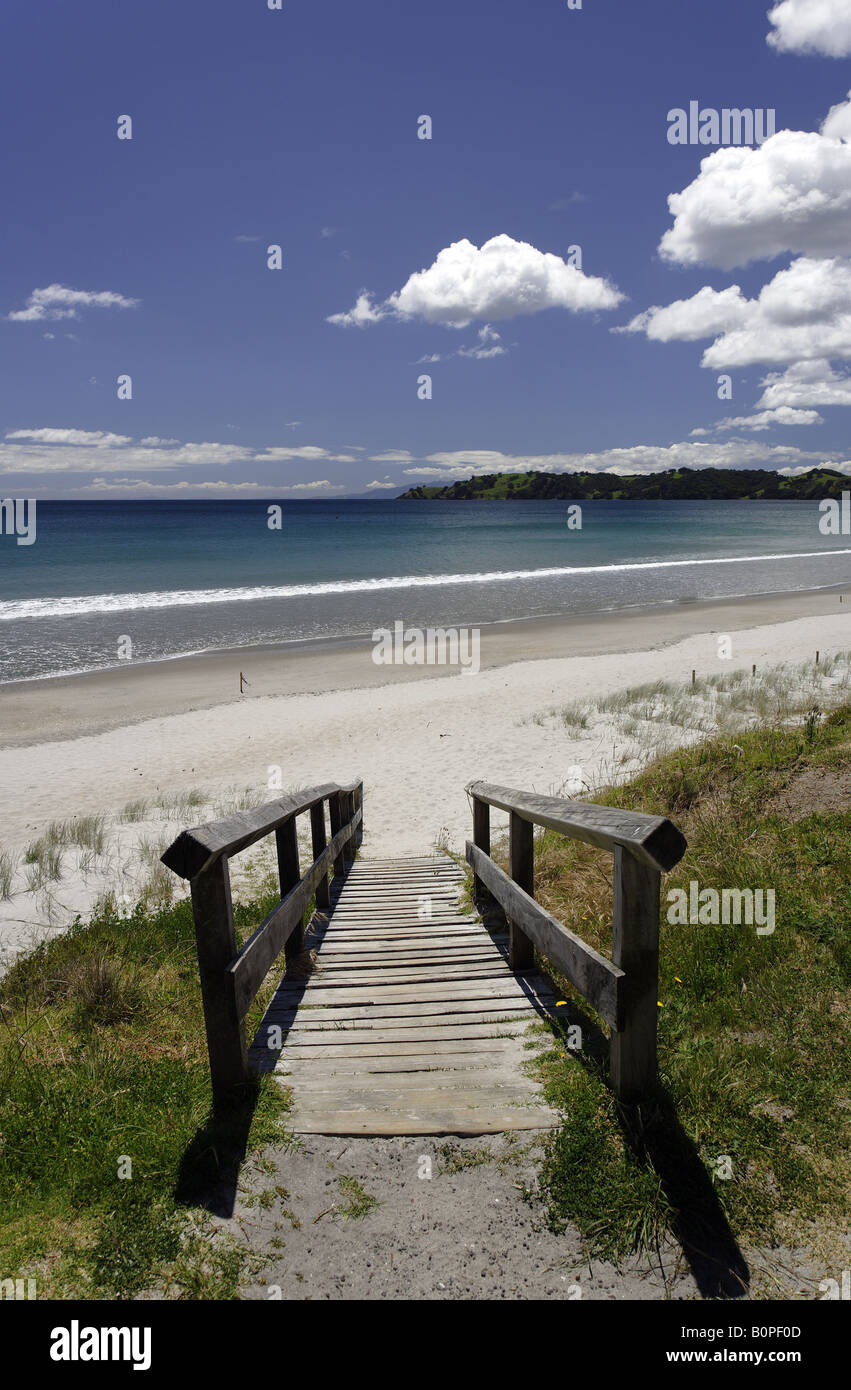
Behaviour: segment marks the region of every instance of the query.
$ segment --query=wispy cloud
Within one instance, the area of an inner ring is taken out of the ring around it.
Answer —
[[[124,309],[137,307],[140,301],[111,291],[78,291],[55,283],[44,288],[33,290],[24,309],[11,312],[6,316],[10,322],[28,322],[79,317],[79,310],[86,308],[120,308]]]

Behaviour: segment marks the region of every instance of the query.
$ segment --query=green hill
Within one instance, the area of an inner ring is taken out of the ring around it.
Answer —
[[[649,475],[617,475],[585,472],[565,473],[531,472],[486,474],[442,486],[414,487],[399,496],[399,500],[706,500],[720,499],[757,500],[805,500],[813,498],[840,497],[843,490],[851,489],[851,479],[833,469],[824,467],[796,477],[784,477],[771,470],[677,469]]]

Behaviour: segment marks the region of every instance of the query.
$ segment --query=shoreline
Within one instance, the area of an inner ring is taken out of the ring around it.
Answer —
[[[443,666],[379,666],[372,661],[372,637],[366,635],[297,640],[292,642],[211,650],[92,671],[0,683],[0,749],[80,738],[159,718],[267,697],[317,695],[348,690],[379,689],[413,681],[453,678],[458,672]],[[840,601],[848,586],[836,585],[821,589],[717,599],[679,600],[662,605],[544,617],[513,618],[481,624],[481,671],[527,662],[661,650],[689,637],[843,614]],[[249,690],[240,696],[239,671],[243,673]]]

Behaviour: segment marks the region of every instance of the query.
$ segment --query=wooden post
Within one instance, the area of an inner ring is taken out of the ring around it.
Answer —
[[[485,853],[490,856],[491,845],[490,832],[490,809],[489,804],[473,796],[473,837],[475,845]],[[474,875],[474,900],[490,900],[492,896],[478,877]]]
[[[362,809],[363,805],[363,785],[361,782],[357,787],[354,794],[354,805],[355,809]],[[359,848],[362,842],[363,836],[363,821],[361,818],[356,834],[356,847]]]
[[[345,820],[343,801],[343,793],[333,793],[329,798],[330,823],[332,840],[342,828]],[[341,875],[345,873],[345,855],[341,853],[334,859],[334,875]]]
[[[343,825],[349,822],[354,815],[356,803],[356,793],[352,791],[343,794]],[[351,862],[355,859],[357,850],[357,841],[355,833],[347,842],[343,851],[344,858],[347,862]]]
[[[327,843],[325,821],[324,800],[311,807],[310,813],[313,857],[315,861],[325,848]],[[328,908],[330,900],[328,876],[326,872],[316,884],[316,908]]]
[[[234,1009],[233,1000],[226,991],[225,971],[237,954],[227,859],[220,858],[190,881],[197,952],[210,1067],[214,1109],[219,1109],[247,1079],[247,1051],[243,1026]]]
[[[640,862],[619,845],[614,849],[614,898],[612,952],[613,963],[625,972],[625,1006],[621,1029],[612,1032],[610,1057],[612,1086],[619,1100],[628,1104],[639,1100],[651,1090],[657,1078],[657,1043],[660,871]]]
[[[296,817],[293,815],[275,830],[278,866],[281,894],[282,900],[299,881],[301,876],[300,870],[297,835]],[[293,959],[304,950],[304,920],[292,930],[286,946],[287,957]]]
[[[511,811],[509,829],[510,877],[531,897],[534,892],[534,866],[533,845],[534,825]],[[513,920],[509,919],[510,940],[509,945],[509,966],[515,972],[531,968],[534,963],[534,948],[532,943]]]

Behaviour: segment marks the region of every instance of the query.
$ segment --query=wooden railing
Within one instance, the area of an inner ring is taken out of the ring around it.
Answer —
[[[317,908],[329,906],[329,875],[343,874],[347,860],[354,858],[362,837],[362,781],[348,785],[326,784],[266,804],[228,818],[183,831],[162,856],[162,863],[190,884],[214,1104],[219,1109],[249,1078],[244,1019],[267,973],[286,943],[295,956],[303,950],[305,912],[315,891]],[[228,859],[274,831],[276,838],[281,900],[240,950],[236,947]],[[300,872],[296,816],[310,812],[313,861],[304,873]],[[331,840],[327,842],[324,805],[329,802]]]
[[[476,781],[467,787],[473,806],[473,842],[467,842],[466,857],[474,872],[476,895],[490,894],[502,907],[510,923],[510,967],[517,972],[532,967],[535,946],[576,988],[612,1028],[610,1063],[612,1086],[618,1098],[630,1104],[650,1092],[657,1077],[658,956],[661,871],[668,871],[682,858],[688,843],[669,819],[563,799],[549,798]],[[550,915],[534,899],[533,836],[535,824],[614,853],[614,889],[611,961],[603,956]],[[509,812],[509,874],[503,873],[490,856],[490,806]]]

